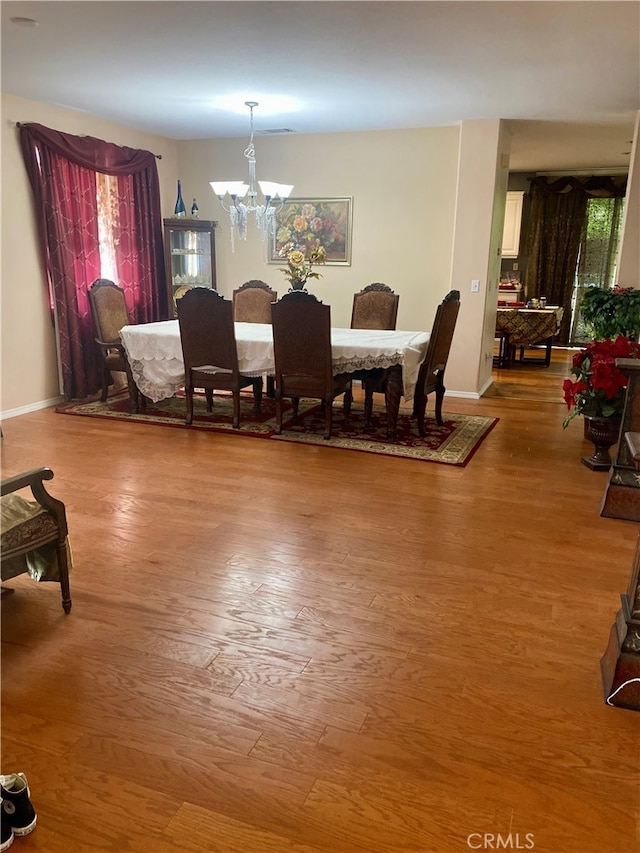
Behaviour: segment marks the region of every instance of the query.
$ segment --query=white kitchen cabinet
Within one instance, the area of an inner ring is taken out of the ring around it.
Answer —
[[[502,258],[513,258],[518,257],[519,249],[524,191],[511,191],[507,192],[502,247]]]

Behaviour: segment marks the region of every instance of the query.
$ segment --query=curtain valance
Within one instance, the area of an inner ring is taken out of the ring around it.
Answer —
[[[36,123],[20,123],[20,131],[21,139],[28,138],[33,142],[45,144],[57,154],[82,167],[113,175],[131,175],[142,171],[152,166],[155,172],[156,155],[149,151],[130,148],[89,136],[79,136],[58,131]]]
[[[537,176],[531,180],[530,187],[531,194],[544,196],[557,195],[563,195],[574,192],[588,197],[613,198],[621,198],[626,195],[627,175],[620,176],[591,176],[587,177],[569,176],[558,177],[546,176]]]

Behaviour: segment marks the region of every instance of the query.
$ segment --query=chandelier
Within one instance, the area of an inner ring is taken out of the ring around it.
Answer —
[[[253,109],[258,106],[258,102],[246,100],[245,104],[250,110],[250,141],[243,154],[248,160],[249,174],[248,184],[242,181],[210,182],[213,191],[217,196],[223,209],[229,214],[232,253],[235,249],[234,235],[236,230],[240,239],[247,240],[247,225],[249,214],[255,214],[255,223],[260,233],[262,241],[273,232],[276,213],[281,211],[285,201],[293,189],[293,185],[284,185],[266,181],[257,181],[265,203],[259,203],[256,187],[256,159],[255,155]]]

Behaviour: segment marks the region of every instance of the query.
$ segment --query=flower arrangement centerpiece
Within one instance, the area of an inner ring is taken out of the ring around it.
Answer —
[[[569,412],[562,425],[566,428],[575,415],[582,415],[592,418],[603,418],[620,419],[623,411],[627,378],[615,364],[615,360],[621,358],[638,358],[640,354],[640,344],[620,334],[615,340],[592,341],[574,356],[572,370],[575,379],[568,378],[564,380],[563,387],[564,398]]]
[[[292,289],[302,289],[309,278],[319,279],[322,275],[311,268],[315,265],[324,264],[326,259],[325,249],[321,246],[317,246],[303,250],[289,244],[280,249],[279,256],[286,257],[287,267],[278,269],[283,272],[291,285]]]

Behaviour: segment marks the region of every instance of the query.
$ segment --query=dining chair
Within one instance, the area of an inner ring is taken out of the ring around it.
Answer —
[[[195,388],[202,388],[205,392],[208,413],[213,410],[213,390],[231,391],[233,398],[233,428],[240,428],[240,390],[252,385],[254,398],[254,414],[258,415],[261,410],[262,388],[262,378],[243,376],[239,370],[234,325],[232,300],[226,300],[218,292],[206,287],[195,287],[188,291],[177,303],[177,310],[185,372],[186,425],[193,423],[193,400]]]
[[[107,401],[109,385],[113,383],[112,372],[123,372],[126,376],[130,402],[130,411],[135,414],[144,407],[145,401],[144,396],[140,394],[132,375],[128,359],[119,334],[123,326],[130,324],[125,297],[124,290],[108,279],[97,279],[91,286],[88,293],[99,356],[102,362],[102,385],[101,402]]]
[[[445,395],[444,376],[460,305],[460,292],[452,289],[438,306],[431,331],[426,355],[419,371],[414,397],[413,415],[417,420],[418,432],[422,438],[426,435],[424,423],[428,394],[436,392],[435,414],[437,425],[443,425],[442,404]],[[370,424],[373,405],[373,393],[385,393],[390,374],[388,370],[371,371],[369,377],[364,381],[365,397],[365,424]]]
[[[271,324],[271,303],[277,301],[277,293],[262,280],[249,280],[234,290],[232,295],[234,322],[241,322]]]
[[[368,285],[361,291],[355,294],[353,298],[351,325],[351,329],[362,329],[395,330],[396,325],[399,297],[395,292],[384,283],[376,282]]]
[[[262,280],[249,280],[233,291],[234,321],[238,322],[271,324],[271,304],[277,300],[277,293]],[[274,398],[274,380],[272,376],[266,376],[266,393],[269,398]]]
[[[460,306],[460,291],[451,290],[437,308],[425,359],[420,368],[415,392],[413,413],[417,419],[418,432],[422,438],[426,435],[424,423],[428,394],[435,392],[435,416],[437,424],[442,426],[444,422],[442,416],[442,405],[445,394],[444,377]]]
[[[272,306],[275,372],[276,434],[282,434],[282,407],[283,397],[293,399],[293,415],[297,417],[300,398],[321,399],[325,413],[325,428],[324,439],[330,440],[332,427],[333,399],[344,394],[344,424],[348,425],[352,401],[351,374],[334,375],[332,363],[331,332],[331,309],[310,293],[303,291],[290,291]]]

